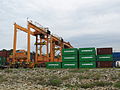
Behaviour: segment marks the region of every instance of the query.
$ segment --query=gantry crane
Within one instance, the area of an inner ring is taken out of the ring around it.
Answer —
[[[49,44],[50,34],[51,32],[47,29],[49,28],[39,27],[35,25],[31,22],[28,21],[28,27],[34,29],[35,31],[34,30],[34,35],[36,38],[36,43],[35,41],[36,48],[35,63],[37,64],[47,62],[51,61],[49,59]],[[42,54],[43,50],[43,46],[46,46],[46,51],[44,55]]]
[[[23,31],[27,33],[27,57],[25,61],[26,61],[26,65],[30,64],[31,60],[30,59],[30,35],[35,36],[36,38],[35,44],[36,48],[35,61],[31,63],[38,64],[39,64],[47,62],[61,62],[62,58],[61,55],[62,57],[62,48],[73,48],[70,43],[68,43],[64,41],[62,40],[64,39],[54,36],[56,35],[51,35],[51,33],[48,28],[44,28],[43,26],[38,26],[34,24],[33,23],[32,21],[28,21],[28,23],[27,28],[22,27],[15,23],[14,26],[14,37],[13,52],[13,59],[12,64],[15,64],[16,60],[17,62],[16,57],[16,53],[17,55],[16,51],[17,35],[17,30],[19,30]],[[61,56],[57,58],[55,58],[55,55],[56,51],[59,51],[60,53],[59,55]],[[43,53],[43,46],[46,46],[46,50],[44,51],[46,51],[44,55],[43,55],[42,51]],[[30,30],[32,29],[35,31]]]

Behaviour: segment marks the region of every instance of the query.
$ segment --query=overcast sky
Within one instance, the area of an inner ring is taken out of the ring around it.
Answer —
[[[75,47],[79,48],[80,47],[113,47],[115,52],[116,51],[120,51],[120,0],[0,0],[0,49],[6,48],[7,49],[13,48],[13,33],[14,28],[13,26],[14,22],[24,27],[27,27],[27,17],[32,20],[35,21],[39,22],[41,25],[49,27],[50,31],[62,37],[67,41],[71,42],[71,44]],[[20,49],[18,48],[26,49],[27,47],[27,41],[26,43],[27,35],[23,32],[19,31],[18,34],[18,43],[17,48]],[[34,43],[36,38],[32,37],[31,46],[32,44],[32,50],[34,50]]]

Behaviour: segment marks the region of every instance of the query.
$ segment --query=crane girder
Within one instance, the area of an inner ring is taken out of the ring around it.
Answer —
[[[67,46],[69,48],[73,48],[73,46],[68,42],[63,42],[63,45]]]
[[[38,27],[30,22],[28,20],[28,26],[33,29],[39,32],[37,33],[40,34],[47,35],[47,32],[42,28]],[[35,34],[37,34],[36,31]]]
[[[27,33],[28,33],[28,29],[25,28],[20,26],[21,25],[19,25],[15,23],[14,26],[15,24],[16,29],[18,29]],[[30,30],[30,34],[34,36],[34,33],[31,31]]]

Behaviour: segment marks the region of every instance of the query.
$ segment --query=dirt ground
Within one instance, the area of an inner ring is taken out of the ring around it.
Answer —
[[[120,69],[118,68],[109,68],[85,69],[50,69],[42,68],[26,69],[21,68],[17,69],[6,69],[0,70],[0,90],[120,90]]]

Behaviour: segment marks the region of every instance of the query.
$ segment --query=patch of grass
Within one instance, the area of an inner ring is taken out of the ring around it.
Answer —
[[[111,80],[113,80],[113,81],[118,79],[118,77],[117,76],[113,76],[112,75]]]
[[[99,80],[101,77],[101,75],[99,74],[95,74],[90,77],[95,80]]]
[[[2,75],[0,75],[0,83],[7,81],[7,79]]]
[[[101,87],[110,86],[114,83],[110,82],[99,81],[92,83],[95,85],[93,86]]]
[[[81,84],[80,87],[85,89],[89,88],[93,88],[94,86],[94,84],[92,83],[87,83],[85,84]]]
[[[64,80],[68,80],[70,78],[69,74],[68,76],[64,76],[60,79]]]
[[[96,87],[94,86],[99,87],[112,86],[114,84],[112,82],[108,82],[99,81],[92,83],[81,84],[80,87],[85,89],[89,88],[93,88]],[[120,84],[120,82],[119,84],[118,87]]]
[[[89,75],[80,75],[78,76],[79,80],[86,79],[91,79],[92,78],[91,75],[87,74]]]
[[[12,73],[14,71],[11,69],[5,69],[4,72],[7,73]]]
[[[120,81],[119,81],[115,83],[114,86],[115,87],[120,89]]]
[[[118,77],[120,77],[120,73],[119,72]]]
[[[65,87],[72,88],[76,87],[70,84],[65,84]]]
[[[75,70],[71,70],[68,72],[77,73],[81,73],[89,71],[89,69],[79,69],[81,70],[77,69]]]
[[[71,74],[61,77],[62,80],[68,80],[69,78],[73,78],[71,77],[74,75]]]
[[[46,81],[45,81],[43,76],[35,76],[33,77],[29,77],[28,80],[37,84],[44,85],[46,84]]]
[[[62,85],[62,80],[56,76],[51,76],[49,80],[48,81],[48,85],[56,86],[60,86],[61,83]]]
[[[65,84],[65,87],[69,88],[71,90],[78,90],[79,87],[80,89],[80,84],[76,83],[73,84],[75,85],[71,85],[70,83],[66,83],[68,84]]]

